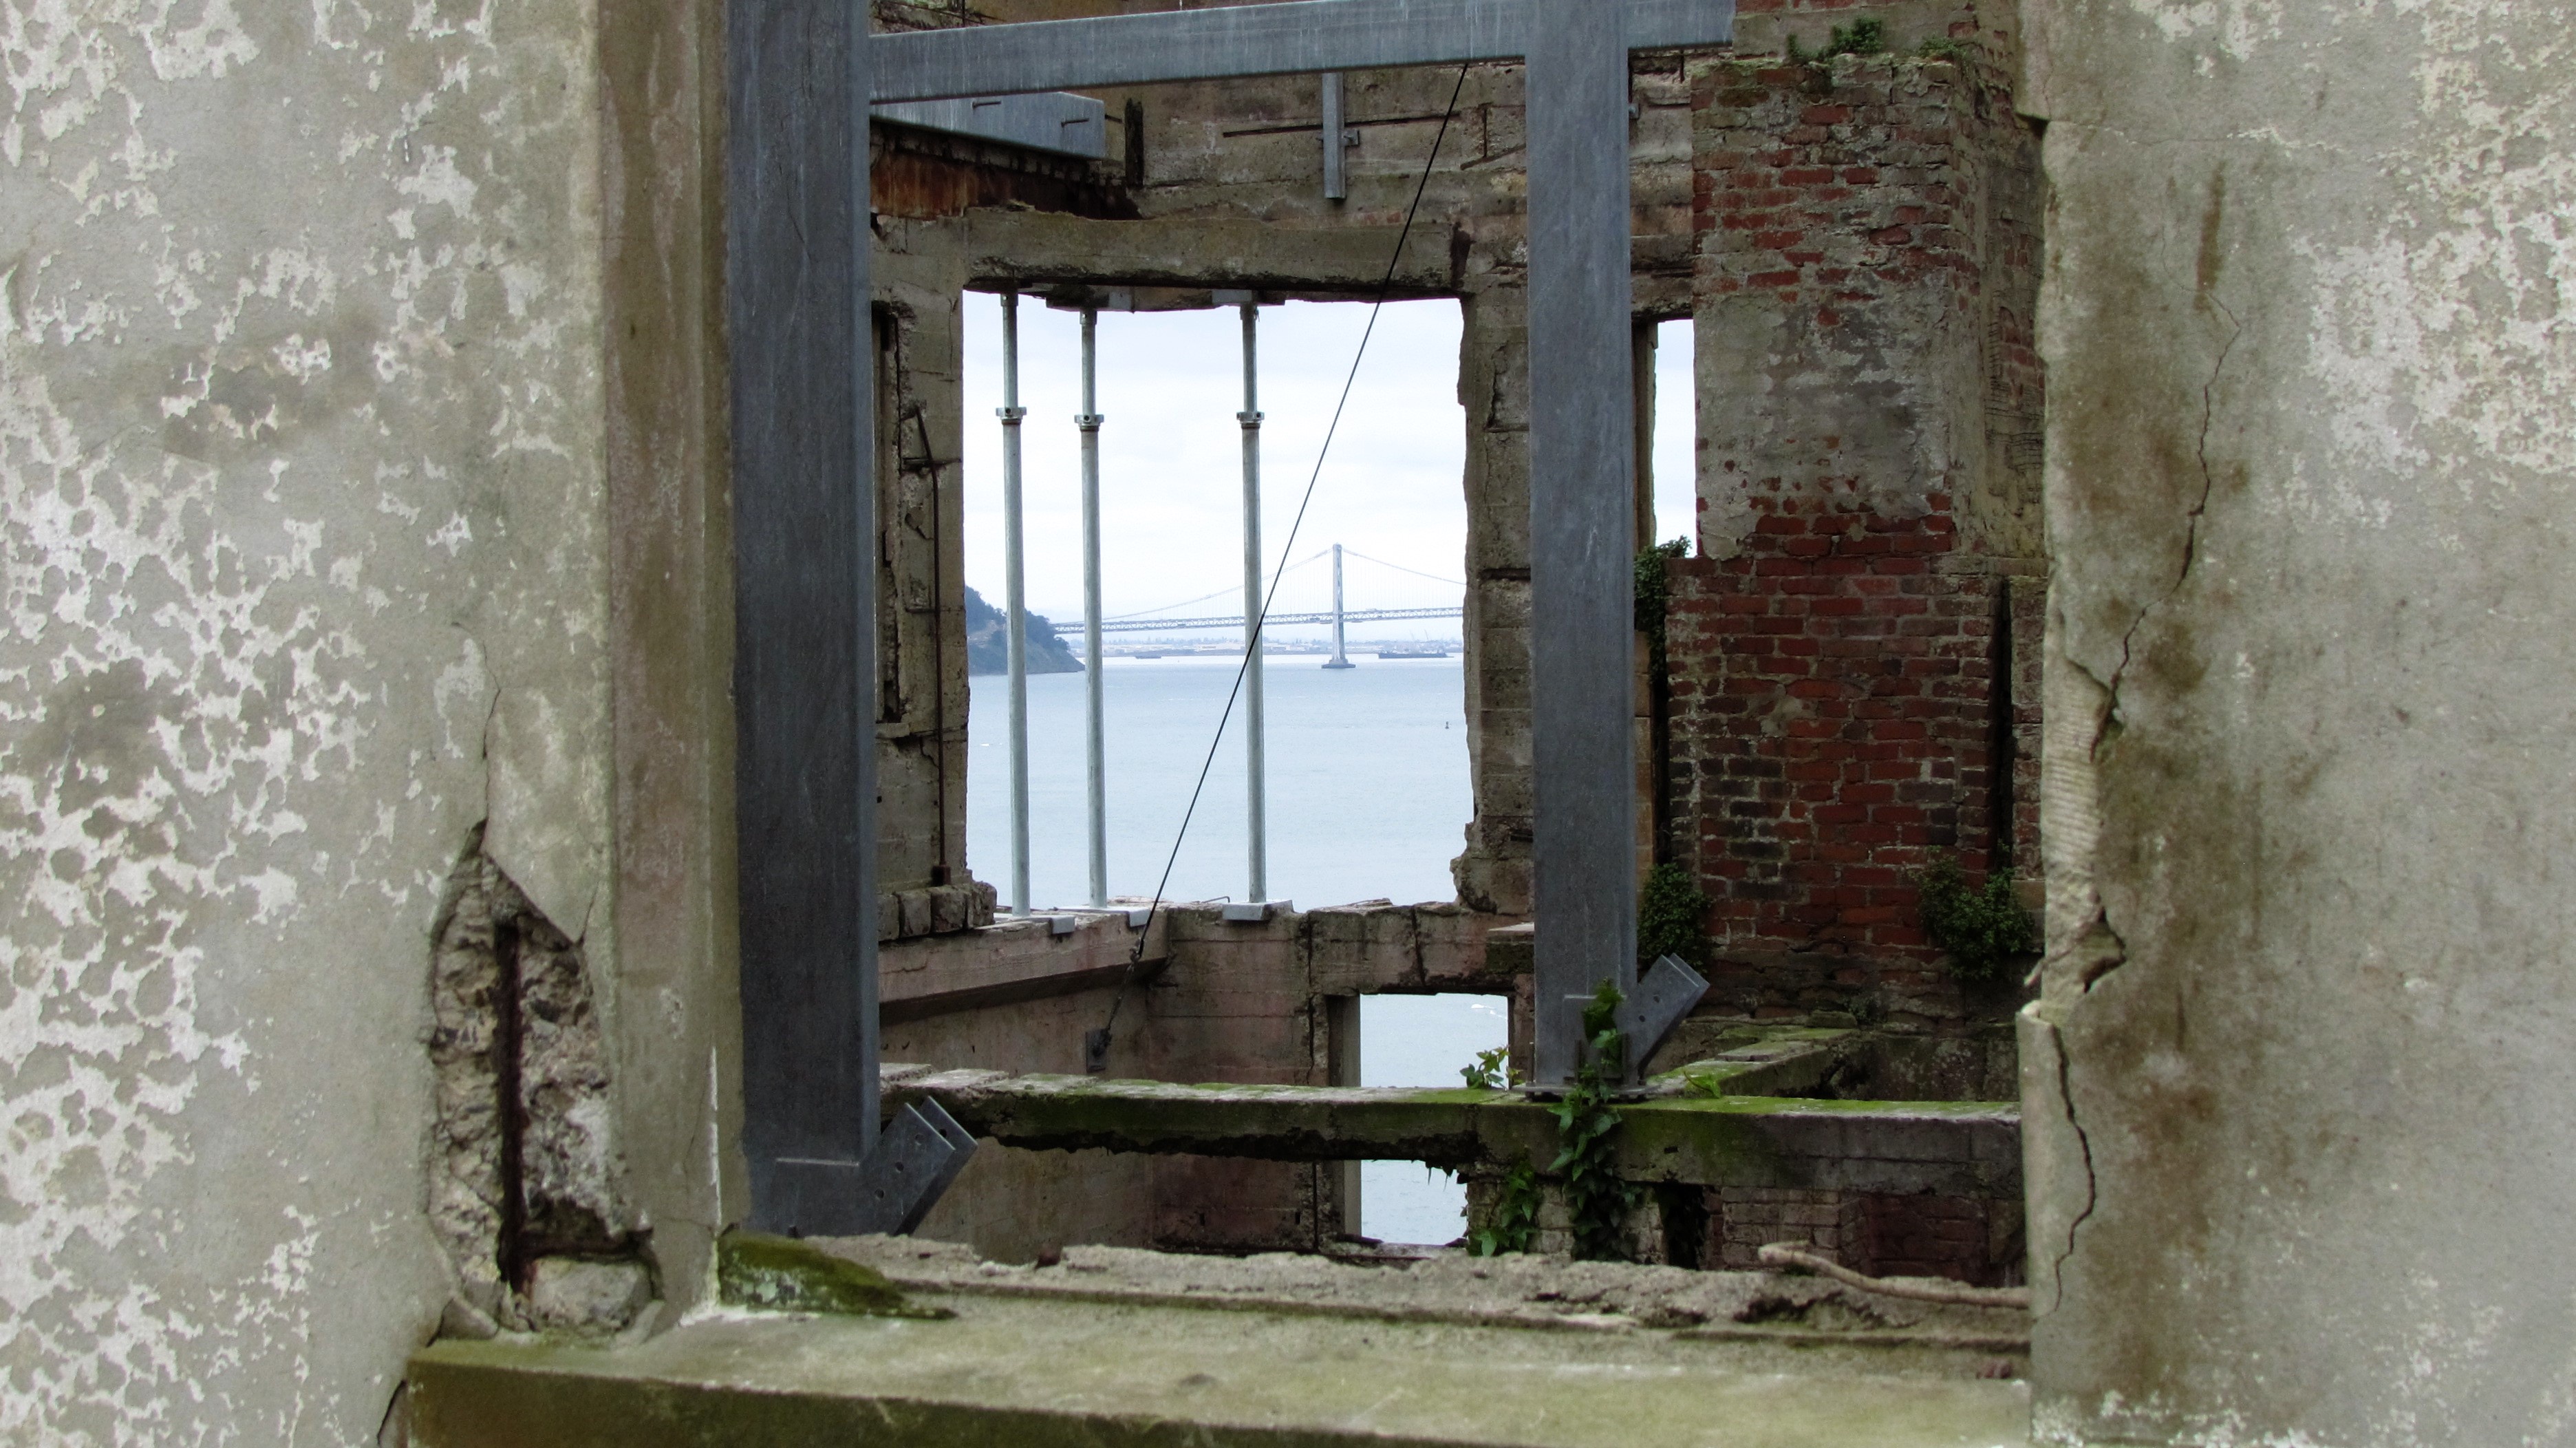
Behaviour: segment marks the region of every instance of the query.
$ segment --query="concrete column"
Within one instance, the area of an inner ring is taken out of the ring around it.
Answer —
[[[2576,109],[2559,7],[2338,7],[2327,24],[2240,28],[2128,6],[2034,6],[2050,219],[2038,334],[2048,379],[2045,503],[2054,555],[2047,610],[2043,798],[2049,950],[2022,1036],[2036,1420],[2056,1443],[2544,1443],[2568,1439],[2576,1316],[2564,1265],[2576,1134],[2576,992],[2568,970],[2576,760],[2565,682],[2576,673],[2576,597],[2569,580],[2576,379],[2566,222],[2576,203],[2565,147]]]

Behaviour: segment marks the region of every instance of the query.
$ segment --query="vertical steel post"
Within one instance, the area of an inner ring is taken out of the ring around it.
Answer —
[[[1022,481],[1021,424],[1027,410],[1019,404],[1017,292],[1003,293],[1003,406],[996,411],[1003,425],[1003,471],[1006,580],[1006,645],[1011,773],[1011,912],[1022,917],[1030,913],[1030,841],[1027,732],[1026,631]]]
[[[1242,431],[1245,693],[1248,883],[1248,901],[1267,902],[1266,863],[1266,770],[1261,623],[1263,614],[1259,431],[1263,416],[1257,401],[1257,330],[1258,300],[1241,305],[1244,407],[1238,416]]]
[[[1345,653],[1344,609],[1342,544],[1337,543],[1332,546],[1333,571],[1332,656],[1322,667],[1328,669],[1347,669],[1353,667]]]
[[[1338,72],[1323,72],[1320,77],[1320,110],[1323,175],[1323,196],[1330,201],[1347,199],[1346,154],[1348,139],[1345,121],[1343,76]]]
[[[1622,32],[1592,0],[1530,0],[1527,40],[1531,513],[1531,625],[1536,945],[1536,1083],[1552,1085],[1569,1081],[1581,1056],[1581,1000],[1605,979],[1634,990],[1635,918],[1632,539],[1634,531],[1628,58]]]
[[[873,80],[870,43],[874,9],[859,9],[851,18],[846,65],[847,222],[850,257],[851,419],[852,471],[846,483],[853,493],[856,570],[851,585],[853,696],[859,715],[846,726],[854,733],[849,806],[855,834],[853,973],[858,1057],[846,1069],[842,1104],[855,1109],[858,1159],[865,1161],[880,1136],[880,1012],[876,722],[881,712],[877,620],[879,543],[876,476],[877,347],[871,268],[873,246],[871,162]],[[800,1215],[826,1229],[844,1203],[801,1202]]]
[[[1075,419],[1081,434],[1081,497],[1083,537],[1086,698],[1086,761],[1089,903],[1096,908],[1107,905],[1107,871],[1105,825],[1105,782],[1099,474],[1099,429],[1104,419],[1097,411],[1095,386],[1097,309],[1086,305],[1081,314],[1081,411]]]

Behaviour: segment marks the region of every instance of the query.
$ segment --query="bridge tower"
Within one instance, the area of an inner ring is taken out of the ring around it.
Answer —
[[[1348,669],[1354,666],[1345,655],[1342,559],[1342,545],[1335,543],[1332,548],[1333,562],[1332,655],[1322,667],[1329,669]]]

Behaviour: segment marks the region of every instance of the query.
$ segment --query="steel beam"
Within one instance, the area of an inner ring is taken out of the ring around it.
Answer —
[[[1563,1084],[1579,1063],[1581,1002],[1604,980],[1630,989],[1635,981],[1632,460],[1629,79],[1628,54],[1615,28],[1601,24],[1597,0],[1531,0],[1527,82],[1531,524],[1531,639],[1536,946],[1536,1084]]]
[[[728,327],[733,379],[732,475],[736,573],[737,794],[741,948],[743,1146],[750,1173],[752,1225],[821,1234],[853,1228],[858,1208],[846,1171],[873,1146],[878,1119],[874,795],[874,347],[866,240],[868,46],[852,31],[863,11],[836,0],[776,0],[738,9],[729,30]]]
[[[1534,51],[1522,6],[1533,2],[1542,9],[1556,0],[1296,0],[1200,10],[910,32],[876,37],[876,99],[905,101],[1209,79],[1514,59]],[[1580,10],[1618,51],[1726,43],[1732,40],[1733,0],[1585,0]],[[1615,8],[1618,18],[1607,28],[1600,23]]]

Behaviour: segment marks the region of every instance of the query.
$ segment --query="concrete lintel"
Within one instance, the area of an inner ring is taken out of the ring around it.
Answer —
[[[1034,288],[1050,284],[1256,291],[1271,293],[1374,296],[1382,283],[1398,296],[1450,295],[1459,290],[1453,225],[1416,222],[1390,282],[1387,265],[1401,229],[1391,226],[1339,226],[1309,229],[1260,222],[1174,217],[1134,220],[1096,220],[1056,213],[981,207],[967,213],[962,223],[965,266],[974,286]]]
[[[884,1088],[889,1105],[934,1098],[974,1134],[1017,1148],[1209,1154],[1296,1161],[1394,1159],[1473,1169],[1553,1158],[1558,1134],[1549,1103],[1509,1091],[1206,1085],[889,1066]],[[1690,1095],[1624,1103],[1619,1144],[1623,1174],[1633,1179],[1716,1186],[1828,1187],[1875,1192],[2010,1195],[2020,1190],[2019,1108],[2008,1103],[1848,1102]]]
[[[881,948],[881,1009],[889,1020],[916,1019],[955,1010],[974,1009],[1088,989],[1115,980],[1135,959],[1136,933],[1124,908],[1104,911],[1073,911],[1045,917],[1005,918],[975,929],[890,943]],[[1140,964],[1153,968],[1168,960],[1169,913],[1158,913],[1148,932]]]

